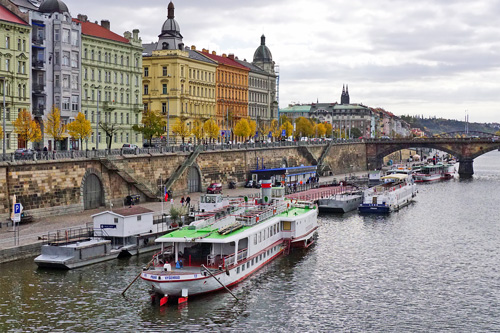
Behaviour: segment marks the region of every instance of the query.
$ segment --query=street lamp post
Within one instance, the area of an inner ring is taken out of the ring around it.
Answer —
[[[3,151],[2,149],[3,154],[3,158],[5,161],[6,155],[6,110],[5,91],[5,83],[6,85],[5,77],[0,77],[0,81],[1,79],[3,82],[3,115],[2,120],[3,120],[2,124],[3,134],[2,140],[3,144]]]
[[[167,147],[169,147],[169,97],[167,97]]]

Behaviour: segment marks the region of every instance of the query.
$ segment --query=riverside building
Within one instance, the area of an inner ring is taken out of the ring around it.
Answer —
[[[186,123],[190,131],[192,129],[196,120],[205,121],[216,116],[216,75],[217,63],[197,51],[194,45],[190,48],[184,46],[183,37],[180,32],[180,27],[175,19],[174,10],[174,5],[171,1],[168,6],[168,12],[167,19],[162,26],[161,33],[157,42],[143,45],[142,97],[144,110],[160,111],[168,125],[165,129],[164,139],[169,138],[171,145],[176,140],[171,130],[179,118]]]
[[[13,124],[16,119],[19,112],[23,109],[30,110],[30,71],[29,67],[30,63],[30,34],[31,28],[28,23],[29,19],[28,15],[21,12],[7,0],[0,0],[0,94],[2,94],[0,116],[2,127],[5,120],[5,128],[1,128],[5,131],[5,142],[6,152],[11,152],[20,147],[25,147],[27,143],[18,141],[17,136],[14,132]],[[3,104],[5,100],[5,110]],[[4,138],[0,136],[0,141]]]

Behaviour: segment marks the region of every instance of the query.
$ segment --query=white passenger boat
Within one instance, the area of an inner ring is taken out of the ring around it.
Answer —
[[[439,163],[438,164],[432,165],[426,165],[421,168],[414,176],[415,182],[425,182],[434,181],[438,180],[445,179],[445,167],[443,164]]]
[[[365,190],[363,202],[358,208],[360,213],[389,213],[398,210],[402,207],[408,205],[413,199],[417,193],[417,189],[410,174],[392,174],[380,178],[385,182],[382,184]]]
[[[161,243],[162,247],[161,251],[155,255],[150,263],[141,274],[141,278],[151,285],[151,297],[163,306],[169,298],[183,303],[187,297],[215,291],[236,284],[293,247],[309,247],[314,241],[317,228],[317,207],[309,202],[284,199],[284,187],[272,188],[269,180],[262,183],[261,197],[257,199],[241,199],[236,213],[217,218],[213,215],[209,218],[195,221],[188,226],[158,238],[156,242]]]
[[[325,198],[318,199],[318,207],[320,212],[335,213],[345,213],[357,209],[359,205],[363,202],[363,191],[354,191],[352,192],[347,192],[338,194],[334,194],[329,196]]]

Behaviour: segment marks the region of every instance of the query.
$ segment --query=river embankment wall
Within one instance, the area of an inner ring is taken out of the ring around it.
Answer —
[[[101,184],[105,206],[121,201],[130,194],[138,194],[147,199],[145,192],[156,193],[160,185],[171,177],[180,165],[189,158],[190,153],[162,154],[109,156],[105,158],[60,160],[5,162],[0,164],[0,207],[0,219],[7,219],[11,210],[13,194],[23,204],[24,210],[34,217],[41,216],[66,214],[84,211],[84,192],[90,190],[84,186],[90,175],[96,176]],[[283,147],[272,147],[215,151],[204,151],[199,154],[190,167],[185,170],[171,187],[174,195],[183,195],[189,192],[190,169],[194,168],[198,173],[201,190],[213,182],[220,182],[226,187],[230,179],[242,184],[248,178],[251,170],[287,166],[316,165],[324,153],[323,165],[327,165],[330,173],[341,174],[366,170],[366,149],[364,143],[354,143],[329,146],[324,145]]]

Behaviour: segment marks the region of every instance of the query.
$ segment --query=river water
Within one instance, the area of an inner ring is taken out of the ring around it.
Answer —
[[[500,191],[500,152],[494,151],[477,158],[474,163],[475,174],[472,180],[455,180],[421,185],[415,203],[389,216],[359,216],[356,211],[342,216],[320,215],[319,237],[316,245],[305,251],[296,251],[286,257],[281,257],[232,290],[241,301],[237,302],[228,294],[223,292],[194,299],[181,306],[153,307],[149,301],[148,286],[139,279],[122,298],[121,292],[151,258],[147,255],[112,261],[70,271],[38,270],[31,259],[0,265],[0,331],[27,331],[32,332],[63,331],[81,332],[96,331],[245,331],[302,332],[306,331],[365,332],[483,332],[500,331],[500,219],[499,215]]]

